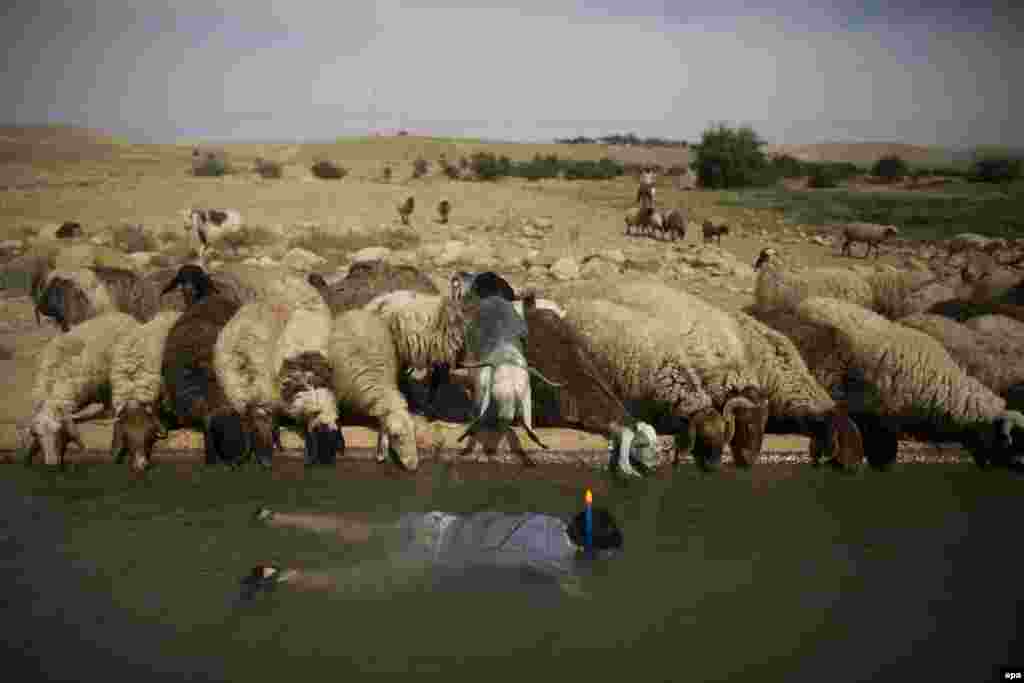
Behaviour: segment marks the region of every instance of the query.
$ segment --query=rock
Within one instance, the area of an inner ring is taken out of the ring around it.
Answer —
[[[542,265],[529,265],[527,272],[527,277],[535,279],[542,279],[548,277],[549,271],[547,267]]]
[[[580,269],[578,264],[573,258],[567,257],[562,257],[555,261],[550,268],[551,275],[556,279],[562,281],[568,281],[578,278],[580,274]]]
[[[452,265],[462,257],[466,246],[463,242],[456,240],[451,240],[444,243],[441,254],[434,259],[436,265],[440,267],[446,267]]]
[[[626,259],[625,254],[620,250],[617,249],[613,250],[604,250],[596,255],[601,259],[620,266],[625,263]]]
[[[21,240],[14,239],[8,240],[0,241],[0,249],[9,250],[19,250],[23,248],[23,243]]]
[[[831,238],[819,235],[816,235],[810,239],[810,242],[823,246],[831,246],[832,242]]]
[[[105,232],[91,238],[91,243],[100,246],[107,246],[111,245],[113,241],[113,236],[109,233]]]
[[[544,232],[537,228],[529,224],[522,226],[522,232],[525,237],[533,239],[541,239],[546,236]]]
[[[546,231],[551,231],[554,227],[554,223],[552,219],[548,217],[537,217],[529,220],[528,224],[539,230]]]
[[[242,263],[244,264],[262,267],[275,267],[280,264],[266,255],[262,255],[258,257],[252,257],[245,259]]]
[[[351,258],[352,263],[357,263],[369,261],[383,260],[387,260],[391,253],[391,249],[384,247],[367,247],[353,254]]]
[[[144,268],[154,265],[154,260],[158,258],[160,254],[153,252],[135,252],[127,255],[127,258],[133,261],[138,268]]]
[[[619,268],[616,264],[601,258],[592,258],[585,262],[583,266],[580,270],[581,277],[588,279],[602,279],[611,277],[619,274]]]
[[[295,270],[308,271],[328,262],[325,258],[308,250],[296,247],[290,250],[281,261],[282,265]]]

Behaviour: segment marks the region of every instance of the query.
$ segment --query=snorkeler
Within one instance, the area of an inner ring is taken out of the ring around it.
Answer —
[[[569,522],[554,516],[536,513],[479,512],[465,515],[436,512],[405,514],[395,523],[375,525],[342,516],[277,512],[261,507],[255,518],[269,525],[335,534],[345,542],[359,543],[391,533],[401,549],[385,561],[351,567],[343,571],[312,571],[263,565],[257,566],[242,580],[245,595],[284,584],[298,589],[325,590],[356,586],[380,572],[393,574],[396,567],[416,573],[432,569],[459,571],[481,568],[521,570],[557,582],[566,594],[576,597],[587,597],[579,585],[577,569],[586,561],[610,557],[623,548],[623,535],[611,513],[604,508],[595,507],[590,510],[588,535],[588,510],[581,511]]]

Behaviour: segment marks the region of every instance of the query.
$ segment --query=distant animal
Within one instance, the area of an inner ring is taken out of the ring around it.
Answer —
[[[703,238],[705,243],[717,239],[717,243],[721,245],[721,236],[729,234],[729,226],[724,223],[719,223],[714,220],[705,219],[702,224],[703,232]]]
[[[235,231],[242,227],[242,216],[237,210],[229,209],[202,209],[192,208],[184,211],[185,221],[185,228],[194,241],[201,258],[209,248],[211,242],[222,234]]]
[[[899,230],[895,226],[866,223],[849,223],[843,229],[844,242],[841,253],[845,255],[852,255],[852,245],[857,242],[864,242],[868,246],[863,258],[867,258],[873,247],[875,251],[876,259],[879,255],[879,245],[888,238],[898,234]]]
[[[444,199],[439,203],[438,208],[441,220],[441,223],[446,224],[448,223],[449,216],[451,208],[450,200]]]
[[[688,218],[687,213],[685,209],[672,209],[665,217],[663,223],[663,229],[666,236],[671,236],[672,241],[675,241],[677,237],[682,240],[685,240]]]
[[[401,204],[397,208],[403,225],[409,225],[409,218],[414,211],[415,203],[414,197],[410,196]]]

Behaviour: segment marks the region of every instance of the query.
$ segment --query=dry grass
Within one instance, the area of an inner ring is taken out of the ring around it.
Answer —
[[[279,241],[279,237],[271,230],[263,226],[247,224],[235,231],[227,232],[211,241],[211,247],[222,253],[237,253],[241,248],[246,247],[250,248],[270,246]]]

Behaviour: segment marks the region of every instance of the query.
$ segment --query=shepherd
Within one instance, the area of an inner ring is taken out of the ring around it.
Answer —
[[[640,182],[637,193],[637,201],[641,209],[653,210],[655,206],[655,175],[653,169],[649,168],[645,168],[641,173]]]

